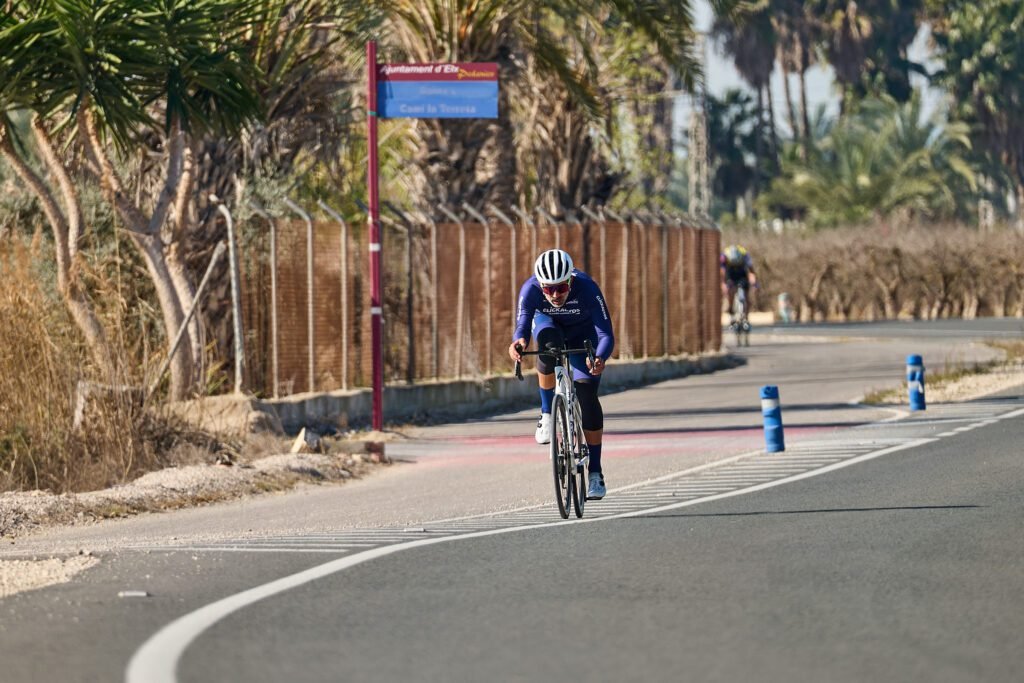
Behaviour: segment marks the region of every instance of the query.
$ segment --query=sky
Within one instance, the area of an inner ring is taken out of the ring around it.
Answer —
[[[717,51],[716,46],[709,43],[705,49],[707,61],[706,78],[708,92],[720,98],[728,90],[737,88],[753,92],[738,74],[729,57]],[[828,65],[815,65],[807,72],[806,79],[809,112],[813,113],[824,103],[827,113],[834,115],[838,112],[839,97],[833,84],[833,71]],[[788,131],[784,84],[781,70],[777,68],[772,75],[771,88],[775,104],[776,123],[780,131]],[[700,32],[710,31],[714,15],[707,0],[696,0],[695,7],[696,26]],[[914,61],[928,60],[928,28],[923,28],[909,49],[909,57]],[[689,96],[680,96],[676,104],[677,125],[685,130],[689,122],[690,100]],[[924,101],[924,115],[929,116],[941,102],[940,93],[934,90],[926,90]],[[793,98],[798,97],[799,89],[797,76],[792,75],[790,85]],[[919,87],[925,86],[923,77],[912,75],[912,82]],[[935,64],[928,64],[929,72],[935,68]]]

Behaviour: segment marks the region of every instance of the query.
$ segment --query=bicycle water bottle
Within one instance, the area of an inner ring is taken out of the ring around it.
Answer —
[[[783,429],[778,387],[770,385],[762,387],[760,392],[766,444],[766,449],[768,453],[780,452],[785,450]]]
[[[925,393],[925,371],[922,356],[915,354],[907,356],[906,375],[908,390],[909,406],[911,411],[918,411],[926,409]]]

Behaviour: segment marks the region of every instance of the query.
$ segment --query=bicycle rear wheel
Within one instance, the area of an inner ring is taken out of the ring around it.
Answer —
[[[574,465],[572,457],[571,436],[569,432],[566,407],[564,399],[556,394],[552,408],[552,432],[550,444],[550,455],[553,471],[556,500],[561,517],[567,520],[573,495]]]
[[[749,346],[748,300],[747,293],[743,287],[738,287],[736,293],[734,301],[734,312],[735,318],[732,326],[735,334],[736,347]]]

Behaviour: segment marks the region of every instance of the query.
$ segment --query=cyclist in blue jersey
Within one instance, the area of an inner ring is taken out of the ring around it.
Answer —
[[[547,348],[549,344],[579,348],[584,345],[584,340],[590,340],[596,350],[593,366],[583,353],[570,355],[572,374],[581,408],[584,433],[589,449],[589,465],[588,498],[603,498],[606,491],[601,464],[603,425],[603,411],[598,396],[600,377],[614,348],[614,337],[612,324],[604,297],[596,282],[585,273],[575,269],[568,253],[558,248],[542,252],[535,262],[534,273],[521,287],[516,325],[508,353],[514,361],[522,360],[518,348],[526,349],[532,336],[536,339],[539,349]],[[536,441],[542,444],[550,442],[552,430],[551,406],[555,390],[554,360],[551,356],[539,355],[536,360],[541,403],[541,415],[535,434]]]

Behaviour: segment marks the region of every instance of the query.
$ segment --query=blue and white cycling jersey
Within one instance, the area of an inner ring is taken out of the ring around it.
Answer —
[[[512,339],[524,338],[528,344],[531,339],[535,313],[550,317],[551,321],[563,331],[567,342],[581,344],[583,339],[590,339],[595,344],[595,355],[607,361],[614,349],[614,333],[604,297],[597,283],[586,273],[573,269],[571,287],[565,304],[559,308],[550,304],[544,295],[535,275],[525,281],[520,289],[516,327]]]

